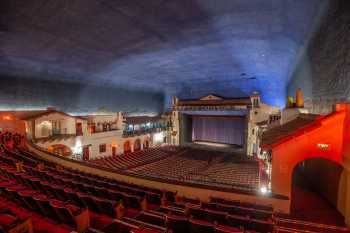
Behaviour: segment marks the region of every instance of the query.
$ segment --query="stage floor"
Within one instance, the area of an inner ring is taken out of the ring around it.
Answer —
[[[241,146],[229,144],[225,144],[212,142],[202,141],[192,141],[194,142],[189,142],[184,144],[184,146],[189,147],[196,149],[208,150],[213,151],[226,152],[231,153],[238,154],[242,156],[244,155],[244,150]]]

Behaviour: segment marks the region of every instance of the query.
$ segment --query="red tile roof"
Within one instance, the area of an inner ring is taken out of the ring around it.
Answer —
[[[263,132],[262,137],[261,143],[261,147],[269,147],[285,138],[290,136],[294,134],[296,131],[306,127],[316,122],[316,118],[320,115],[308,114],[300,114],[297,118],[283,125],[275,127]]]

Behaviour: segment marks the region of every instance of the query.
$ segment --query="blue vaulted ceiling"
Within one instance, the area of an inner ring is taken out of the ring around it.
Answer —
[[[282,106],[285,100],[286,88],[296,64],[329,0],[144,0],[31,0],[27,1],[15,0],[3,0],[0,9],[0,73],[3,77],[16,76],[24,79],[49,80],[56,80],[67,83],[89,84],[101,86],[133,88],[151,92],[163,93],[167,96],[177,95],[181,98],[194,98],[210,93],[233,97],[249,95],[252,91],[260,91],[265,101],[271,104]]]

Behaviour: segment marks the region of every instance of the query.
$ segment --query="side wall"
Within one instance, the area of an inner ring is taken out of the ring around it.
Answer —
[[[292,175],[295,167],[298,163],[311,158],[322,158],[330,160],[342,165],[343,141],[343,133],[346,116],[346,111],[342,112],[337,112],[318,122],[316,126],[313,126],[307,130],[300,131],[289,140],[274,146],[272,150],[272,192],[278,194],[291,197]],[[329,145],[325,148],[320,147],[319,145]]]
[[[100,111],[101,109],[115,112],[119,111],[128,112],[137,112],[139,113],[150,112],[154,113],[163,112],[163,106],[164,94],[146,90],[134,89],[118,88],[111,86],[98,86],[77,84],[72,82],[68,84],[64,82],[54,81],[40,80],[33,78],[23,78],[4,76],[0,75],[0,108],[9,110],[18,109],[45,109],[48,107],[54,107],[62,112],[83,114]]]
[[[347,0],[330,0],[331,6],[327,16],[323,18],[319,30],[313,36],[310,42],[309,47],[302,56],[289,84],[288,89],[288,94],[294,96],[295,91],[298,87],[302,88],[305,101],[305,105],[311,112],[316,113],[326,114],[332,111],[332,106],[337,102],[346,101],[350,101],[350,68],[349,64],[350,60],[350,28],[347,26],[350,25],[350,2]]]

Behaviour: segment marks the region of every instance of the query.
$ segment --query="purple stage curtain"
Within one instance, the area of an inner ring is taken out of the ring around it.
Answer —
[[[244,133],[245,123],[244,118],[240,118],[208,117],[197,117],[193,116],[192,127],[192,141],[206,141],[219,143],[239,145],[239,146],[243,146],[244,142]]]

